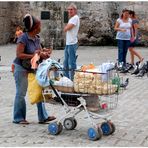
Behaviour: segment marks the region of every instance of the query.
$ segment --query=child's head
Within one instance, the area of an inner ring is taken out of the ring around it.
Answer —
[[[16,29],[17,31],[21,30],[21,26],[17,26]]]

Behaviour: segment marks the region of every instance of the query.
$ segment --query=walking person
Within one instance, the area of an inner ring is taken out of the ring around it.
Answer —
[[[140,54],[140,53],[137,52],[134,48],[138,43],[141,37],[139,31],[138,32],[139,26],[139,22],[136,15],[134,11],[129,11],[130,17],[132,20],[132,34],[131,43],[129,48],[131,60],[129,69],[132,69],[134,66],[134,58],[136,55],[139,59],[140,64],[144,59]]]
[[[80,20],[78,15],[77,14],[77,8],[75,4],[71,3],[68,7],[68,15],[70,19],[69,18],[68,24],[64,27],[64,31],[66,34],[66,45],[64,51],[64,64],[63,62],[64,68],[65,70],[64,75],[72,80],[73,80],[74,75],[74,71],[77,67],[76,62],[76,51],[78,47],[78,33],[80,24]]]
[[[49,57],[50,55],[50,51],[46,52],[40,52],[41,48],[40,44],[40,40],[37,34],[40,32],[41,28],[41,22],[35,17],[29,14],[26,14],[23,20],[25,28],[27,32],[23,33],[24,34],[20,36],[17,41],[16,57],[14,60],[14,64],[15,68],[14,71],[14,75],[16,87],[16,93],[14,102],[13,119],[13,123],[20,124],[29,124],[29,123],[26,119],[26,103],[25,98],[27,90],[28,84],[27,75],[28,77],[28,70],[23,67],[22,62],[25,59],[31,59],[35,54],[36,53],[40,53],[40,57],[43,59],[45,59]],[[40,123],[44,123],[48,121],[54,120],[56,118],[53,116],[48,116],[47,112],[46,112],[44,104],[41,102],[39,103],[37,103],[38,115],[39,124]]]
[[[121,63],[122,63],[122,68],[121,72],[127,72],[126,65],[126,58],[128,49],[130,44],[131,34],[132,21],[130,17],[129,19],[129,10],[125,9],[122,12],[122,14],[120,18],[118,18],[115,24],[115,28],[114,26],[115,31],[117,31],[116,37],[117,41],[118,49],[118,62]]]

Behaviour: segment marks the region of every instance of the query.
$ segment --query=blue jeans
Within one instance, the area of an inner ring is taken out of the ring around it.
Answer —
[[[66,45],[65,49],[64,50],[64,63],[63,63],[65,71],[64,72],[64,76],[65,76],[70,79],[73,80],[74,76],[74,71],[76,68],[77,67],[76,62],[76,51],[78,48],[78,44],[75,44],[71,45]]]
[[[28,75],[27,71],[24,68],[17,64],[13,64],[15,65],[14,75],[16,88],[16,93],[14,103],[13,118],[13,122],[19,123],[20,121],[25,120],[26,120],[26,103],[25,98],[27,90],[28,84],[28,78],[27,80]],[[48,118],[48,115],[45,109],[45,107],[43,103],[41,102],[39,103],[37,103],[38,115],[38,119],[39,121],[43,121]]]
[[[117,45],[118,43],[118,62],[120,62],[121,63],[122,61],[125,66],[126,64],[126,58],[128,49],[130,45],[130,40],[118,40]]]

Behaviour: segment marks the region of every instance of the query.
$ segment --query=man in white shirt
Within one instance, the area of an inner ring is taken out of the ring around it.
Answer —
[[[70,19],[69,19],[68,23],[64,28],[64,32],[66,32],[66,45],[64,51],[64,68],[65,70],[64,75],[72,80],[73,80],[74,75],[74,71],[76,68],[77,67],[76,62],[76,51],[78,47],[78,33],[80,24],[80,20],[77,14],[77,9],[76,5],[72,3],[68,7],[68,15]]]

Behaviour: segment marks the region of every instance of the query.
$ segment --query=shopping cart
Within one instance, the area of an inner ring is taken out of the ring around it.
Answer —
[[[89,139],[94,141],[99,139],[104,135],[110,135],[114,133],[116,128],[115,127],[114,123],[108,118],[110,118],[113,111],[117,106],[118,102],[118,98],[119,82],[119,77],[114,69],[110,69],[106,73],[102,73],[87,71],[83,71],[77,70],[75,71],[74,80],[74,87],[62,86],[55,86],[52,82],[51,80],[50,85],[50,86],[44,88],[43,91],[44,102],[52,102],[61,103],[63,106],[65,113],[64,115],[61,115],[60,119],[59,119],[55,122],[50,123],[48,126],[48,130],[51,135],[57,135],[61,133],[63,129],[64,126],[66,130],[72,130],[76,128],[77,124],[76,116],[82,111],[85,111],[87,117],[91,124],[91,127],[88,129],[87,134]],[[98,122],[98,118],[104,121],[100,123],[95,123],[96,118]]]

